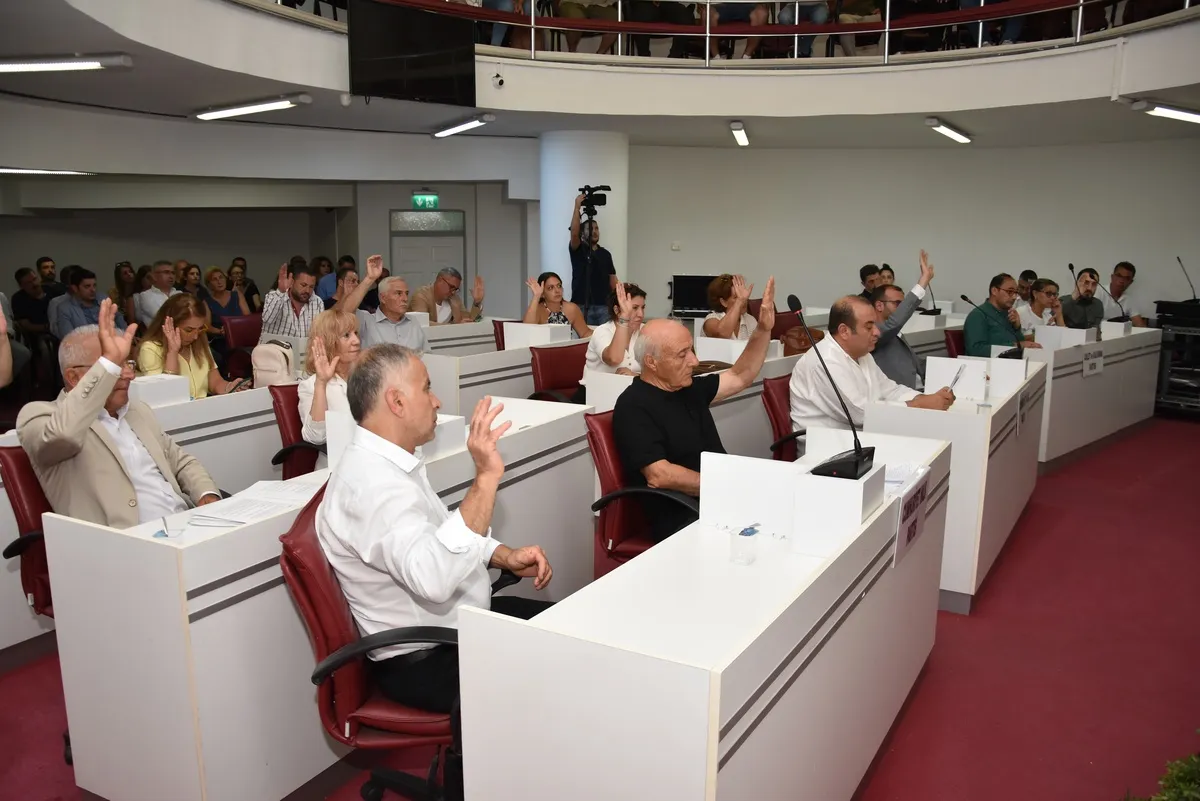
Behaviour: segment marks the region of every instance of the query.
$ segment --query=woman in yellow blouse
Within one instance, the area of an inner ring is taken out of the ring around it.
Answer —
[[[138,350],[137,359],[138,372],[143,375],[172,374],[188,378],[191,398],[198,399],[211,395],[228,393],[236,387],[240,389],[250,387],[223,379],[215,365],[205,333],[206,322],[204,302],[192,294],[180,293],[170,297],[162,306],[148,328]]]

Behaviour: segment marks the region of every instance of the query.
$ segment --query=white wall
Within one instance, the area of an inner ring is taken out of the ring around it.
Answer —
[[[916,282],[918,250],[927,249],[938,273],[933,287],[940,301],[966,293],[980,303],[992,274],[1030,269],[1070,285],[1067,263],[1097,269],[1106,283],[1114,263],[1127,259],[1139,267],[1134,290],[1148,300],[1188,297],[1188,289],[1174,258],[1181,255],[1200,281],[1200,241],[1194,213],[1200,205],[1200,141],[1175,141],[1013,150],[960,148],[953,151],[808,151],[635,147],[630,150],[629,275],[649,292],[648,314],[662,315],[669,309],[665,285],[673,273],[710,274],[739,271],[756,284],[757,297],[769,275],[776,275],[779,308],[788,293],[796,293],[807,306],[824,306],[840,295],[861,290],[856,269],[866,263],[890,262],[903,286]]]
[[[242,255],[248,260],[249,272],[265,292],[278,266],[296,253],[310,257],[310,210],[231,209],[227,210],[116,210],[55,212],[46,216],[0,217],[0,240],[6,268],[0,275],[0,287],[9,294],[16,289],[12,275],[19,267],[34,266],[37,258],[48,254],[61,267],[76,262],[97,273],[102,291],[111,286],[113,265],[119,261],[130,260],[136,267],[160,259],[187,259],[202,266],[228,266],[233,256]]]

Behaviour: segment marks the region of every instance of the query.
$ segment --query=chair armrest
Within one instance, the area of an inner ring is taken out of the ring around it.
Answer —
[[[493,595],[502,590],[508,587],[519,583],[522,579],[513,572],[506,570],[501,570],[497,579],[492,583],[491,592]]]
[[[560,392],[552,390],[545,390],[536,392],[530,395],[527,399],[564,403],[571,403],[571,398]]]
[[[2,553],[3,559],[11,559],[19,556],[26,550],[36,542],[42,541],[44,537],[43,533],[39,531],[29,533],[21,536],[14,540],[6,546]]]
[[[364,637],[339,649],[319,663],[310,677],[314,685],[319,685],[334,672],[348,663],[380,648],[410,644],[442,644],[458,646],[458,633],[456,629],[441,627],[403,627],[388,630]]]
[[[275,466],[281,465],[292,452],[299,450],[312,450],[323,454],[327,454],[327,444],[322,444],[318,445],[304,441],[300,441],[284,447],[277,452],[272,458],[271,464]]]
[[[772,443],[770,447],[771,452],[777,452],[786,444],[806,435],[806,430],[802,429],[801,430],[793,432]]]
[[[662,497],[679,503],[698,515],[699,515],[699,499],[678,491],[646,487],[626,487],[614,491],[604,496],[595,502],[590,509],[595,512],[599,511],[614,501],[622,497],[634,495],[650,495]]]

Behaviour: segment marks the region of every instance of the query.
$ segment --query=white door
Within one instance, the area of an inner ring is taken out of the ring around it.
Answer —
[[[464,240],[462,236],[393,235],[391,239],[390,269],[391,275],[403,277],[407,282],[412,293],[424,285],[432,283],[439,270],[452,267],[465,275],[464,252]]]

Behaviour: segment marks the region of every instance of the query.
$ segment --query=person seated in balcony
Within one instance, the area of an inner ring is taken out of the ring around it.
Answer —
[[[630,21],[641,23],[662,23],[678,25],[697,25],[695,6],[667,0],[635,0],[629,7]],[[668,56],[672,58],[686,58],[686,47],[690,36],[672,36]],[[644,57],[650,57],[650,35],[631,35],[635,54]]]
[[[755,329],[757,322],[747,311],[750,296],[753,290],[753,285],[747,285],[743,276],[739,275],[722,274],[710,282],[707,291],[708,300],[712,311],[705,319],[703,325],[703,335],[707,337],[741,340],[748,340]]]
[[[710,27],[715,30],[717,24],[748,24],[752,26],[763,26],[768,23],[770,14],[766,4],[736,3],[722,3],[714,6],[709,6],[711,16]],[[741,57],[745,59],[753,58],[760,43],[760,37],[747,37],[745,49]],[[713,36],[709,42],[711,60],[718,60],[724,57],[719,53],[719,37]],[[811,37],[807,37],[809,49],[811,52]],[[801,37],[802,47],[805,37]]]
[[[967,47],[989,47],[994,45],[989,28],[992,22],[988,21],[965,26],[969,33]],[[1003,29],[1001,39],[1001,45],[1008,45],[1016,43],[1019,39],[1024,22],[1024,16],[1013,16],[1003,20]],[[959,5],[960,10],[979,8],[997,3],[1006,0],[960,0]]]
[[[505,37],[511,33],[509,40],[509,47],[528,51],[530,47],[530,29],[519,26],[512,26],[502,23],[492,23],[490,44],[495,47],[500,47],[504,45]],[[525,0],[482,0],[482,7],[492,10],[518,14],[528,17],[529,13]],[[543,49],[540,31],[537,49]],[[537,0],[528,0],[532,3]]]
[[[878,0],[842,0],[839,7],[838,20],[839,24],[852,24],[876,22],[880,22],[882,18]],[[856,43],[856,33],[839,34],[838,40],[845,57],[855,57],[859,55]],[[783,24],[784,11],[793,6],[785,6],[780,15],[781,24]],[[879,53],[882,54],[883,40],[880,34]]]
[[[617,0],[565,0],[559,4],[559,16],[570,19],[581,20],[588,19],[614,22],[618,21]],[[581,40],[586,32],[582,30],[566,30],[565,36],[569,52],[577,52]],[[617,33],[603,33],[596,52],[600,54],[608,53],[613,50],[617,40]]]
[[[563,299],[563,285],[560,277],[555,272],[545,272],[536,279],[527,279],[526,283],[533,296],[521,322],[529,324],[558,324],[571,326],[573,338],[586,338],[592,335],[592,330],[585,321],[583,313],[579,306]]]
[[[818,25],[826,23],[828,19],[829,11],[827,3],[823,1],[819,2],[785,3],[780,10],[778,20],[780,25],[791,25],[807,22]],[[812,35],[799,37],[797,58],[809,58],[812,54],[812,45],[816,37]]]

